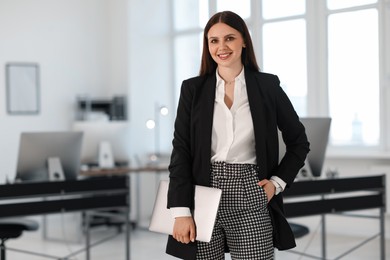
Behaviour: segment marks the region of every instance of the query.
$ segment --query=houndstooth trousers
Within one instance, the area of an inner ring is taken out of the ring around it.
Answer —
[[[270,217],[267,206],[268,201],[266,193],[258,184],[258,166],[251,164],[230,164],[223,162],[214,162],[211,166],[211,186],[222,189],[222,196],[211,240],[209,243],[197,241],[198,248],[196,258],[198,260],[219,260],[225,258],[224,250],[226,241],[230,251],[232,260],[268,260],[273,259],[274,249],[273,249],[272,226]]]

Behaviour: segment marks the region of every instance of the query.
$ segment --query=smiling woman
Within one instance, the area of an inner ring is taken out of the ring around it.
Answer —
[[[309,147],[304,128],[287,96],[281,88],[277,76],[260,72],[253,49],[252,39],[245,22],[239,15],[230,11],[222,11],[212,16],[205,26],[203,34],[203,50],[199,75],[183,81],[178,106],[174,132],[173,147],[169,168],[170,176],[167,205],[174,220],[172,235],[168,238],[167,253],[183,259],[223,259],[226,244],[233,259],[273,259],[274,247],[280,249],[288,249],[295,246],[294,236],[289,225],[283,215],[283,205],[281,193],[287,185],[291,184],[304,162]],[[210,243],[198,241],[196,231],[196,220],[193,216],[194,185],[207,186],[222,189],[222,195]],[[278,127],[282,133],[287,149],[279,165],[278,140]]]
[[[229,26],[223,23],[219,23],[210,28],[208,33],[209,51],[213,59],[219,66],[219,72],[222,73],[221,69],[226,67],[231,69],[235,69],[240,72],[242,66],[241,59],[242,49],[245,48],[245,44],[240,32]],[[230,75],[230,79],[228,75],[221,75],[225,82],[233,82],[236,75]]]

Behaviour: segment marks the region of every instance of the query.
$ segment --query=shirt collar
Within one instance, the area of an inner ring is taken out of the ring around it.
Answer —
[[[245,78],[244,67],[243,67],[240,73],[235,79],[236,82],[237,80],[241,82],[240,86],[245,86]],[[217,86],[222,86],[224,82],[224,81],[221,77],[218,72],[218,70],[216,70],[216,74],[217,82],[216,86],[219,87]]]

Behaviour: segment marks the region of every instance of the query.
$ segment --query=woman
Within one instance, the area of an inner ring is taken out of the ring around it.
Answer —
[[[183,81],[177,113],[170,166],[170,181],[168,195],[168,206],[175,220],[173,235],[168,238],[167,253],[183,259],[204,259],[211,260],[224,259],[224,250],[229,250],[233,259],[273,259],[273,246],[281,250],[295,247],[294,236],[284,216],[281,192],[293,182],[299,170],[303,165],[309,149],[309,145],[304,129],[290,101],[279,85],[279,80],[277,76],[260,72],[255,57],[251,37],[243,19],[233,12],[227,11],[215,14],[207,23],[204,32],[202,61],[199,76]],[[201,185],[222,188],[222,196],[212,237],[209,243],[196,241],[196,226],[189,210],[193,207],[193,185]],[[278,128],[282,133],[287,151],[279,165],[278,138]]]

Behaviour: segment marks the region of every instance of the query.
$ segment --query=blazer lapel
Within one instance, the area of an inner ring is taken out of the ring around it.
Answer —
[[[215,74],[206,79],[205,83],[201,87],[199,99],[200,101],[200,114],[197,116],[200,116],[200,126],[198,129],[197,135],[199,135],[202,163],[201,176],[201,184],[205,185],[210,183],[210,172],[211,144],[214,109],[215,98],[216,78]]]
[[[266,139],[266,124],[264,100],[261,94],[260,87],[260,82],[258,82],[253,72],[245,69],[245,77],[248,97],[253,123],[255,137],[256,149],[257,163],[260,168],[260,174],[267,174]]]

